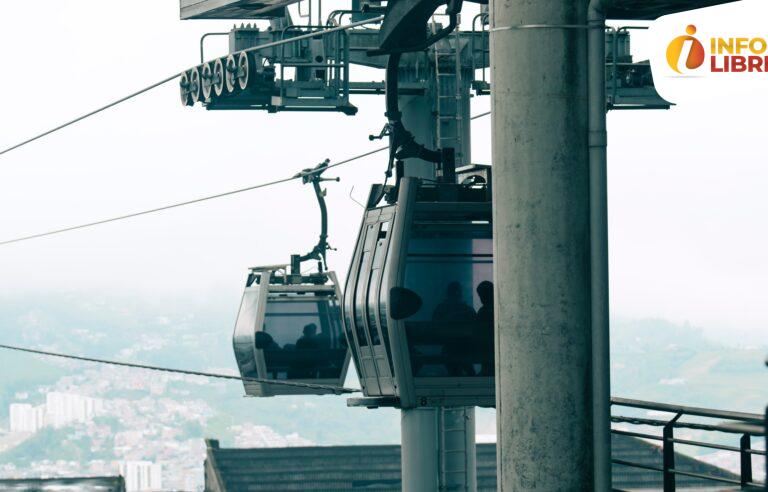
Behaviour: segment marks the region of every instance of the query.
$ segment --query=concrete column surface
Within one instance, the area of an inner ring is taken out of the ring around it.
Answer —
[[[435,492],[442,491],[473,492],[477,490],[476,448],[475,439],[475,407],[452,407],[450,408],[418,408],[401,410],[401,433],[402,491],[407,492]]]
[[[593,488],[593,456],[591,372],[589,203],[586,3],[561,0],[491,0],[492,132],[496,318],[496,388],[499,490],[585,491]]]
[[[438,424],[437,409],[433,408],[401,409],[401,452],[402,474],[402,492],[434,492],[438,490],[440,470]]]

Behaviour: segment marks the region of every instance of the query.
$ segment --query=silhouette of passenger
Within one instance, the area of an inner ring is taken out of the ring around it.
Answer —
[[[442,352],[445,358],[445,366],[450,376],[475,376],[475,371],[467,356],[467,349],[471,341],[471,332],[476,321],[476,314],[473,308],[463,300],[461,283],[454,281],[447,285],[445,298],[434,310],[432,319],[434,323],[439,323],[435,330],[434,335],[437,339],[442,341]]]
[[[493,283],[489,281],[483,281],[477,286],[476,291],[480,300],[482,305],[477,312],[477,319],[479,331],[477,335],[477,345],[478,355],[477,359],[481,361],[481,365],[480,376],[493,376],[494,372],[494,299],[493,295],[494,287]]]
[[[271,335],[263,331],[259,331],[255,333],[255,346],[256,348],[264,351],[264,357],[267,370],[271,379],[281,379],[279,377],[281,370],[279,362],[277,362],[280,357],[282,351],[280,346],[276,343]]]
[[[302,336],[296,341],[295,346],[296,350],[294,354],[289,377],[301,379],[317,378],[318,361],[317,360],[318,356],[317,351],[320,347],[317,338],[317,324],[311,323],[304,326]]]
[[[432,320],[437,322],[450,321],[457,322],[474,320],[475,316],[475,310],[465,302],[462,297],[462,292],[461,283],[454,281],[447,285],[446,294],[444,300],[440,302],[433,312]]]
[[[275,342],[272,336],[267,333],[262,331],[258,331],[255,335],[255,345],[257,349],[267,350],[271,351],[276,350],[280,350],[280,346]]]
[[[493,325],[494,307],[494,299],[493,295],[494,287],[493,283],[489,281],[483,281],[477,286],[476,291],[480,300],[482,305],[477,312],[477,318],[480,323]]]
[[[319,344],[317,338],[317,327],[315,323],[311,323],[304,326],[303,331],[303,335],[297,340],[296,345],[296,349],[299,350],[315,349],[319,348]]]

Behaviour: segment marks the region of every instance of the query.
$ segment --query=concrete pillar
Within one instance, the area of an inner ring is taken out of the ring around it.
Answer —
[[[475,439],[475,407],[456,407],[454,408],[421,408],[401,410],[402,490],[406,492],[434,492],[447,490],[466,492],[472,492],[477,489]]]
[[[402,474],[402,492],[432,492],[438,490],[439,465],[437,419],[437,409],[431,408],[401,409],[401,452]]]
[[[593,489],[593,456],[591,370],[588,128],[587,116],[586,3],[563,0],[491,0],[492,133],[496,310],[496,388],[499,490],[584,491]]]

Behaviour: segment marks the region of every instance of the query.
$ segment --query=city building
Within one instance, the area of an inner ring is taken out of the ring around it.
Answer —
[[[162,489],[162,466],[148,461],[124,461],[119,464],[119,473],[125,479],[126,489],[127,492],[137,492],[156,491]]]
[[[34,433],[41,429],[45,424],[45,408],[43,405],[35,406],[25,403],[12,403],[9,408],[10,420],[10,432],[21,432]]]
[[[56,428],[62,427],[73,422],[79,422],[83,423],[91,420],[103,410],[103,400],[80,395],[56,392],[51,392],[46,395],[45,413],[45,423]]]

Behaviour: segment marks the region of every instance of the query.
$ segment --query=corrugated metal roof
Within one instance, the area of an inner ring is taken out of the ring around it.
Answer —
[[[219,448],[209,442],[206,470],[206,491],[218,492],[294,490],[323,491],[356,490],[399,491],[401,475],[400,446],[343,446],[245,449]],[[662,461],[661,448],[632,437],[613,435],[613,458],[660,467]],[[614,488],[623,489],[661,489],[663,485],[662,475],[658,472],[614,464],[613,471]],[[477,444],[477,479],[479,492],[496,491],[496,447],[492,444]],[[677,453],[675,469],[735,479],[735,475],[711,465]],[[691,477],[677,476],[678,487],[714,484]]]

